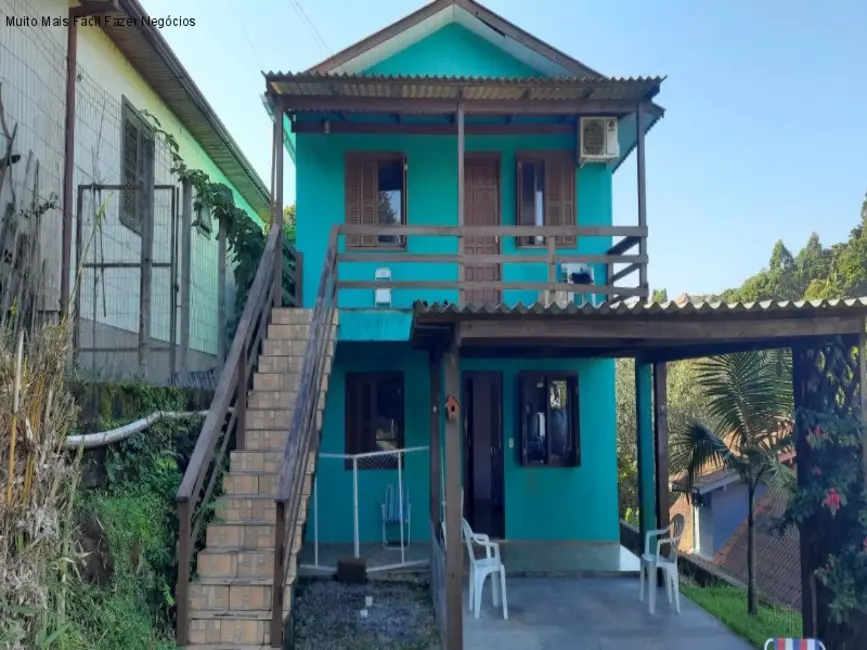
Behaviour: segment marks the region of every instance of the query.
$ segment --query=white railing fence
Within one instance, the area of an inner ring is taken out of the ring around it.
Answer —
[[[313,485],[311,527],[302,557],[301,569],[316,572],[336,572],[337,562],[348,557],[365,560],[369,572],[406,569],[430,563],[429,530],[429,446],[409,448],[357,454],[320,453],[318,457],[316,479]]]

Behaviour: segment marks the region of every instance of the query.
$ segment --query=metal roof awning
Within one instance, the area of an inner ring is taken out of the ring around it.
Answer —
[[[460,100],[468,112],[491,113],[530,112],[539,114],[552,113],[602,113],[615,114],[634,111],[637,104],[649,102],[659,91],[663,77],[616,78],[593,76],[561,78],[523,77],[484,78],[480,77],[397,76],[267,72],[266,76],[267,92],[274,98],[283,101],[287,111],[322,112],[336,110],[371,112],[381,111],[431,113],[453,113]],[[661,110],[649,105],[648,111],[655,114]]]
[[[411,338],[420,347],[434,347],[459,337],[462,353],[481,356],[513,352],[517,355],[607,357],[642,357],[651,360],[671,360],[746,350],[789,347],[793,340],[816,339],[838,336],[858,336],[864,332],[867,313],[867,298],[787,302],[721,303],[653,303],[621,301],[594,306],[570,304],[564,307],[557,305],[465,305],[417,302],[414,306]]]

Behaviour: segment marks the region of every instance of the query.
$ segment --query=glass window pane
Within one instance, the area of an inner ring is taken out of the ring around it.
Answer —
[[[535,220],[534,225],[540,226],[544,226],[544,204],[545,170],[543,162],[537,162],[536,166],[534,202],[535,206],[534,216]]]
[[[406,222],[403,212],[404,181],[403,164],[402,160],[389,160],[378,162],[378,206],[377,221],[378,225],[399,225]],[[379,239],[380,243],[397,244],[401,238],[397,235],[381,235]]]
[[[550,417],[549,429],[551,461],[557,463],[569,463],[572,448],[571,433],[571,412],[569,402],[568,383],[564,380],[549,381],[548,390],[548,402]]]
[[[532,162],[524,162],[521,166],[520,173],[521,193],[520,191],[521,203],[519,207],[519,225],[535,225],[535,219],[534,213],[535,209],[535,164]]]
[[[397,378],[383,378],[378,381],[376,394],[375,439],[376,448],[370,451],[380,451],[397,449],[400,444],[400,431],[403,409],[401,383]]]
[[[547,445],[548,425],[547,421],[545,382],[543,378],[531,378],[524,381],[522,412],[523,424],[525,433],[526,455],[528,463],[545,463],[547,459]]]

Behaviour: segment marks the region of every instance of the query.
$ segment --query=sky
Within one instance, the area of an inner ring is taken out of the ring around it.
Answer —
[[[607,76],[667,75],[657,102],[666,108],[666,116],[649,134],[646,147],[649,280],[652,288],[666,288],[670,295],[711,293],[735,286],[767,265],[772,246],[779,238],[795,253],[815,231],[826,245],[844,240],[859,220],[860,207],[867,188],[867,3],[863,0],[653,0],[482,0],[486,7]],[[390,0],[381,3],[331,0],[141,0],[151,17],[196,17],[196,26],[164,29],[166,39],[263,179],[270,178],[271,125],[259,98],[264,90],[263,70],[300,72],[422,6],[425,0]],[[614,175],[614,223],[637,224],[635,154]],[[288,204],[295,199],[294,171],[287,155],[285,195]]]

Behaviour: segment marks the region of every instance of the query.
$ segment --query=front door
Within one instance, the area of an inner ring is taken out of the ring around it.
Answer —
[[[499,174],[499,162],[498,158],[478,157],[468,157],[465,161],[465,225],[486,226],[497,226],[501,224]],[[500,265],[496,263],[465,263],[465,281],[472,283],[479,283],[479,288],[474,287],[464,292],[464,304],[498,304],[500,300],[500,289],[484,287],[488,283],[501,281]],[[468,255],[497,255],[500,251],[499,236],[464,237],[464,253]]]
[[[464,516],[470,524],[474,532],[483,533],[495,538],[503,538],[505,534],[502,416],[502,374],[495,372],[469,372],[463,374],[464,432]]]

